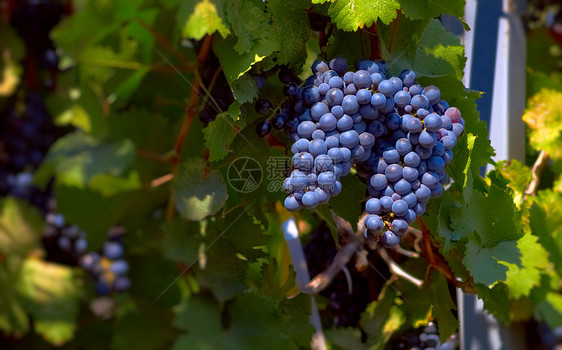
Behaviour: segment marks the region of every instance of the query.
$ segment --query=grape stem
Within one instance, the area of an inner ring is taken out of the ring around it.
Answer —
[[[191,86],[190,96],[188,104],[185,110],[184,118],[182,124],[174,142],[174,156],[172,159],[172,174],[176,175],[178,169],[181,152],[186,138],[189,132],[195,113],[199,98],[200,80],[196,79]],[[203,40],[201,47],[198,54],[198,63],[201,64],[204,62],[210,51],[213,38],[213,35],[207,35]],[[173,196],[169,197],[166,217],[169,222],[175,217],[175,206]]]
[[[540,175],[546,166],[549,158],[547,153],[543,149],[540,153],[531,170],[532,172],[532,180],[526,188],[525,195],[534,196],[536,193],[540,180]]]
[[[160,186],[174,179],[174,175],[170,173],[165,175],[164,175],[153,180],[152,180],[150,184],[151,188],[155,188]]]
[[[454,274],[443,256],[441,256],[439,252],[434,250],[434,246],[431,240],[432,234],[424,223],[421,217],[416,220],[420,226],[424,244],[421,247],[422,252],[426,258],[430,265],[430,267],[436,270],[440,273],[456,287],[467,293],[475,293],[476,291],[472,283],[472,277],[468,278],[465,282],[460,281],[455,278]]]
[[[379,33],[377,24],[375,22],[368,28],[367,33],[369,34],[370,50],[371,50],[370,55],[370,59],[373,60],[380,59],[381,55],[379,43]]]
[[[401,19],[402,11],[398,9],[396,18],[393,22],[391,36],[390,38],[388,50],[390,54],[392,54],[393,48],[396,41],[396,39]]]
[[[398,253],[407,257],[416,259],[420,257],[419,253],[407,250],[399,246],[393,249]]]
[[[418,279],[408,273],[388,255],[387,250],[381,247],[378,247],[377,250],[378,253],[381,257],[388,265],[391,272],[397,276],[403,278],[413,284],[419,288],[421,288],[424,283],[424,281]]]

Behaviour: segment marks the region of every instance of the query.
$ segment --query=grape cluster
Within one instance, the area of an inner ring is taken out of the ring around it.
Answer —
[[[64,129],[55,127],[41,97],[34,93],[27,93],[23,110],[21,113],[15,104],[5,112],[5,116],[0,121],[0,196],[11,195],[26,200],[46,212],[48,201],[50,197],[50,185],[45,190],[40,190],[33,185],[33,171],[41,164],[46,153],[55,140],[67,131]]]
[[[440,90],[434,86],[423,87],[415,81],[415,73],[409,70],[402,71],[398,77],[386,77],[386,63],[379,61],[360,60],[357,65],[358,71],[348,71],[346,59],[339,57],[327,63],[321,61],[312,66],[313,76],[312,83],[302,90],[303,103],[308,106],[288,131],[293,142],[293,170],[283,185],[288,195],[284,203],[287,210],[294,211],[304,208],[310,209],[328,201],[342,191],[340,178],[348,174],[353,165],[357,165],[357,173],[369,182],[368,191],[371,198],[366,202],[365,235],[370,238],[380,239],[385,246],[393,247],[399,244],[400,236],[406,233],[409,224],[425,212],[425,206],[430,198],[439,196],[450,179],[444,167],[452,161],[453,155],[452,149],[464,131],[464,121],[459,110],[441,99]]]
[[[77,265],[79,259],[86,251],[88,247],[86,237],[86,233],[77,226],[67,224],[64,215],[59,213],[51,212],[46,215],[46,221],[47,225],[43,234],[43,243],[47,256],[47,260],[69,265]]]
[[[47,226],[43,236],[43,243],[47,256],[47,260],[73,266],[78,265],[91,274],[95,282],[95,292],[100,295],[106,295],[112,291],[125,291],[130,288],[131,282],[127,274],[129,266],[124,257],[125,248],[121,240],[125,230],[120,227],[114,227],[108,231],[108,239],[104,242],[102,253],[88,251],[87,234],[77,226],[67,224],[64,215],[53,211],[46,215]]]
[[[201,77],[204,86],[208,86],[210,90],[208,99],[206,99],[202,110],[199,115],[201,122],[205,125],[215,120],[218,114],[227,109],[230,104],[234,101],[234,97],[223,72],[219,70],[220,66],[218,58],[214,55],[208,55],[204,64],[204,68],[202,72]]]
[[[109,238],[104,243],[101,254],[97,252],[88,252],[80,257],[80,266],[91,274],[95,281],[95,290],[98,295],[106,295],[113,291],[119,292],[128,290],[131,285],[131,281],[127,274],[129,270],[129,263],[124,259],[125,251],[124,246],[121,240],[123,233],[122,227],[114,227],[108,233]]]
[[[283,102],[278,108],[274,109],[271,101],[264,99],[259,99],[255,104],[255,109],[257,113],[263,115],[274,112],[270,118],[257,124],[256,129],[257,136],[263,137],[268,136],[272,130],[283,130],[292,124],[297,125],[298,121],[297,116],[304,112],[305,108],[303,96],[302,94],[303,90],[300,86],[301,80],[294,71],[285,67],[280,67],[278,75],[279,80],[284,84],[283,91],[285,98]],[[275,72],[271,70],[260,73],[262,75],[254,75],[258,88],[264,88],[267,77]]]
[[[441,342],[437,333],[437,326],[431,321],[426,328],[421,329],[421,332],[413,330],[402,335],[393,342],[392,349],[416,350],[420,350],[424,349],[429,350],[453,350],[458,349],[459,345],[458,337],[455,333],[446,341],[442,343]]]

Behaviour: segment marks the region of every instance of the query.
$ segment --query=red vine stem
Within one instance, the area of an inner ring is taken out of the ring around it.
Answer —
[[[475,289],[472,284],[472,280],[470,277],[467,281],[463,282],[457,280],[445,259],[438,252],[433,250],[433,245],[431,241],[431,233],[421,218],[417,218],[417,222],[419,223],[422,233],[424,244],[422,251],[426,257],[431,266],[440,273],[456,287],[461,288],[464,292],[475,293]]]
[[[396,39],[402,15],[402,14],[401,10],[398,10],[396,19],[393,22],[392,30],[388,49],[389,53],[392,54],[392,53]]]
[[[191,87],[189,101],[185,109],[185,113],[183,121],[179,131],[174,142],[174,156],[172,159],[172,170],[171,175],[176,176],[183,146],[192,124],[199,100],[200,80],[195,80]],[[198,54],[198,60],[199,66],[203,64],[210,51],[213,37],[212,35],[207,35],[203,40],[201,47]],[[175,205],[172,195],[168,201],[167,214],[166,216],[168,221],[172,220],[175,214]]]
[[[367,32],[369,35],[370,48],[371,50],[370,55],[370,59],[373,60],[380,59],[381,57],[380,47],[379,42],[379,36],[378,38],[379,33],[377,25],[375,21],[368,29]]]

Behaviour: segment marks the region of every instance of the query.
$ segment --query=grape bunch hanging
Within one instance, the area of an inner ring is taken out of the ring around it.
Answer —
[[[445,168],[453,159],[452,149],[464,132],[464,121],[459,110],[441,99],[440,90],[434,86],[424,87],[416,83],[414,71],[403,70],[398,77],[386,77],[386,63],[381,61],[359,60],[356,72],[348,71],[347,61],[339,56],[328,63],[321,61],[312,66],[313,74],[296,93],[307,107],[301,115],[286,126],[292,141],[293,169],[289,177],[284,180],[283,187],[288,195],[284,203],[287,210],[296,211],[302,208],[310,209],[327,202],[342,191],[340,178],[350,173],[352,166],[356,165],[358,174],[367,179],[370,198],[366,203],[365,237],[380,239],[385,247],[394,247],[399,244],[401,236],[407,232],[409,225],[425,212],[426,204],[431,198],[440,196],[450,180]]]

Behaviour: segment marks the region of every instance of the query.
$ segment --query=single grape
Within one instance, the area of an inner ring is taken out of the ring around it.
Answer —
[[[442,127],[442,120],[440,116],[439,115],[435,113],[431,113],[426,117],[424,119],[424,124],[425,128],[429,131],[436,132]]]
[[[411,98],[410,94],[406,91],[400,90],[394,95],[394,99],[395,103],[398,107],[400,107],[404,108],[405,106],[410,104]]]
[[[391,224],[391,231],[400,236],[404,235],[408,230],[408,224],[405,220],[401,219],[394,219]]]
[[[411,152],[412,148],[411,142],[406,138],[401,138],[396,142],[395,146],[397,151],[401,156],[405,156],[407,154]]]
[[[401,119],[399,115],[395,113],[392,113],[388,115],[387,114],[385,123],[387,128],[390,130],[396,130],[400,127],[401,123]]]
[[[388,114],[394,112],[394,109],[395,105],[394,100],[392,96],[388,97],[387,98],[385,104],[380,110],[381,113]]]
[[[416,167],[419,165],[421,160],[419,156],[416,152],[410,152],[404,156],[404,163],[406,166],[415,168]]]
[[[334,135],[330,136],[327,136],[325,140],[326,145],[328,149],[339,147],[339,137]]]
[[[372,233],[376,234],[381,233],[384,227],[384,223],[381,218],[377,215],[368,215],[365,220],[365,225],[368,230]]]
[[[131,286],[131,280],[126,276],[118,276],[115,280],[113,286],[114,290],[120,292],[129,290]]]
[[[354,95],[348,95],[343,98],[341,104],[343,108],[343,109],[346,114],[351,115],[358,112],[360,108],[357,99],[358,98]]]
[[[319,198],[315,191],[309,191],[305,193],[304,194],[302,198],[302,203],[305,208],[311,209],[316,207],[319,203]]]
[[[351,149],[358,145],[359,143],[359,134],[354,130],[344,131],[340,136],[340,144],[345,147]]]
[[[338,120],[336,118],[332,113],[326,113],[319,119],[320,128],[325,131],[330,131],[335,129]]]
[[[403,82],[404,86],[409,87],[415,82],[415,77],[416,77],[414,72],[409,70],[403,70],[399,75],[400,78]]]
[[[434,172],[439,172],[444,170],[445,164],[445,163],[442,157],[436,156],[431,156],[427,161],[427,163],[428,169]]]
[[[380,202],[382,211],[386,212],[390,212],[393,204],[394,202],[391,197],[387,196],[383,196],[382,198],[381,196]]]
[[[316,139],[312,141],[311,141],[309,146],[309,150],[310,154],[314,157],[316,157],[322,154],[326,154],[327,152],[327,147],[324,141],[322,140]]]
[[[110,271],[115,274],[118,275],[125,275],[129,270],[129,264],[124,260],[115,260],[110,266]]]
[[[333,106],[330,111],[336,118],[339,118],[343,116],[344,114],[344,110],[342,106],[338,105],[334,106]]]
[[[431,190],[429,187],[422,183],[420,186],[420,188],[415,191],[415,194],[419,202],[425,203],[430,199],[431,195]],[[422,181],[423,183],[423,179],[422,177]]]
[[[385,170],[385,175],[388,180],[388,181],[395,182],[402,178],[402,168],[400,165],[396,164],[390,164]]]
[[[255,109],[258,114],[262,114],[262,115],[267,113],[271,110],[272,106],[272,105],[270,101],[266,99],[260,99],[256,102],[255,106]]]
[[[390,80],[384,80],[379,83],[378,88],[378,92],[382,94],[386,97],[390,97],[390,96],[394,95],[395,91],[396,91],[394,83]]]
[[[388,184],[387,177],[383,174],[374,174],[371,178],[370,183],[373,188],[377,190],[381,190],[385,188]]]
[[[381,241],[384,246],[388,248],[394,248],[399,245],[400,241],[400,238],[393,232],[389,230],[385,231],[381,238]]]
[[[418,132],[422,131],[422,124],[420,120],[414,117],[410,118],[408,118],[405,122],[405,126],[407,131],[414,133],[418,133]]]
[[[373,214],[380,214],[381,212],[381,207],[380,200],[377,198],[371,198],[366,202],[365,209],[368,213]]]
[[[427,172],[422,175],[422,176],[421,180],[422,184],[426,185],[429,189],[434,189],[439,184],[439,180],[438,175],[433,172]]]
[[[392,211],[396,216],[400,217],[404,216],[407,212],[408,208],[408,204],[403,200],[400,199],[400,200],[395,201],[392,205]]]
[[[356,93],[357,101],[360,104],[366,104],[370,103],[372,94],[371,93],[369,90],[365,89],[361,89]]]
[[[394,184],[394,191],[399,194],[402,195],[406,194],[406,193],[410,192],[411,188],[410,182],[403,178],[399,180]]]
[[[121,243],[112,241],[108,241],[104,243],[103,248],[103,254],[106,258],[114,260],[118,259],[122,257],[124,253],[123,245]]]
[[[420,108],[427,109],[429,106],[429,101],[426,96],[422,95],[416,95],[412,97],[410,104],[415,110],[422,109]]]
[[[402,196],[402,199],[407,203],[409,208],[413,208],[416,204],[417,202],[417,198],[414,192],[411,191]]]
[[[285,126],[287,122],[288,118],[283,114],[276,114],[273,119],[272,124],[273,128],[274,128],[277,130],[282,130]]]
[[[256,129],[256,134],[260,137],[264,137],[270,134],[272,127],[271,123],[270,122],[266,120],[267,121],[263,121],[257,124]]]
[[[295,154],[292,159],[293,165],[296,169],[303,171],[308,171],[313,168],[312,167],[314,163],[314,158],[310,153],[304,152],[300,152],[296,154]]]
[[[292,97],[296,96],[299,88],[297,84],[293,82],[288,82],[283,88],[283,92],[285,96]]]
[[[452,130],[456,137],[461,137],[464,131],[464,127],[462,124],[458,123],[454,123],[452,127]]]
[[[445,115],[449,117],[453,123],[460,123],[462,118],[461,113],[459,109],[455,107],[450,107],[445,111]]]
[[[403,177],[406,181],[411,182],[417,179],[419,175],[419,173],[417,169],[414,167],[406,166],[403,168],[402,175]]]
[[[409,87],[409,92],[412,97],[417,95],[421,94],[423,89],[421,85],[419,84],[414,84]]]
[[[379,109],[384,107],[386,103],[386,97],[381,93],[376,93],[372,95],[371,100],[371,104],[374,108]]]
[[[376,173],[379,174],[384,174],[385,171],[388,166],[388,164],[384,159],[383,157],[378,157],[373,160],[372,170]]]
[[[353,84],[349,84],[345,87],[344,91],[345,95],[355,95],[357,91],[357,89],[355,85]]]
[[[346,114],[345,114],[337,121],[336,125],[338,130],[344,132],[342,131],[346,131],[352,128],[353,126],[353,118]]]
[[[369,87],[371,85],[372,81],[371,75],[366,71],[364,70],[360,70],[356,71],[353,77],[353,83],[356,87],[360,89]]]
[[[422,147],[430,149],[434,147],[436,141],[434,135],[426,130],[423,130],[420,135],[419,138],[419,142]]]
[[[330,111],[327,105],[321,102],[317,102],[311,107],[310,111],[311,117],[312,115],[313,120],[318,121],[325,114],[330,112]]]
[[[331,106],[343,104],[342,103],[344,97],[344,94],[340,89],[332,88],[326,93],[326,101],[330,107]]]
[[[440,100],[440,90],[436,87],[432,85],[425,87],[422,92],[422,93],[428,100],[430,105],[434,105],[438,103]]]
[[[323,204],[328,202],[330,198],[330,193],[318,187],[319,188],[314,189],[314,193],[318,196],[319,204]]]
[[[374,136],[368,132],[364,132],[359,135],[359,137],[360,145],[364,147],[365,149],[369,149],[373,147],[375,143],[375,136]]]
[[[314,122],[309,121],[305,121],[301,123],[300,124],[297,129],[298,135],[303,138],[311,138],[312,134],[316,129],[316,126]]]
[[[346,84],[350,84],[354,82],[353,81],[354,72],[349,71],[344,74],[343,79]]]
[[[347,61],[344,57],[338,56],[330,61],[329,66],[331,69],[335,70],[338,74],[343,75],[346,71],[348,66]]]
[[[400,155],[397,149],[393,147],[389,147],[383,151],[383,158],[388,164],[397,163],[400,159]]]
[[[291,212],[298,211],[301,207],[301,205],[294,196],[295,195],[289,195],[285,200],[284,205],[287,210]]]

